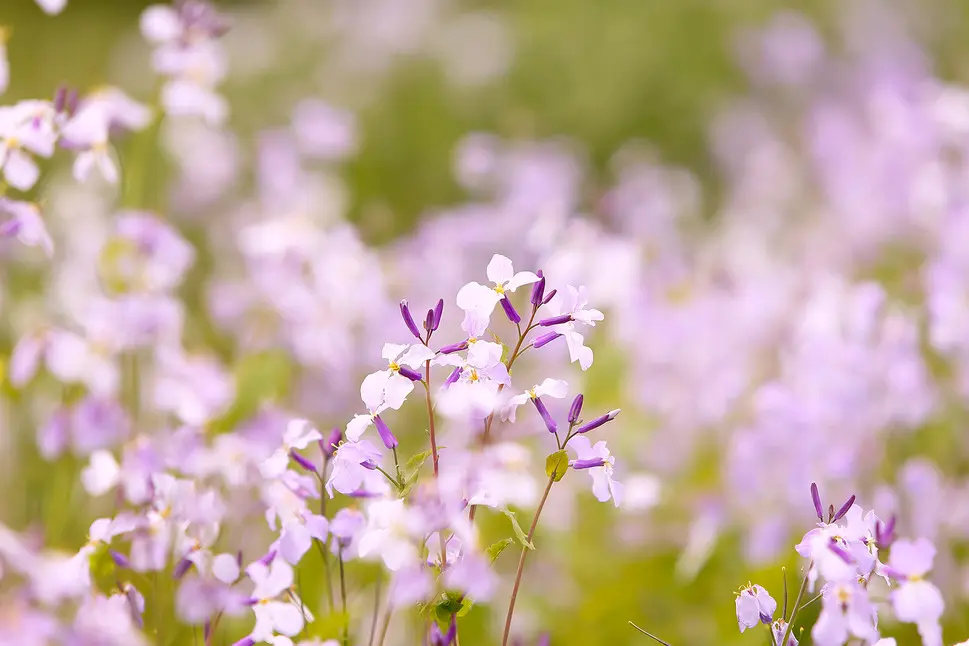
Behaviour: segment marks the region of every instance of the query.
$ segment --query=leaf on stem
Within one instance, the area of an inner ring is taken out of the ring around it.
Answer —
[[[534,550],[535,548],[534,544],[528,539],[527,534],[523,531],[516,518],[515,513],[506,509],[502,512],[508,517],[511,522],[513,530],[518,541],[522,546],[530,550]]]

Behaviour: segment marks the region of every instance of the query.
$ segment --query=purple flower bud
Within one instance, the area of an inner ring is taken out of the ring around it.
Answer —
[[[255,597],[250,597],[242,600],[242,604],[248,606],[253,606],[259,604],[259,599]],[[242,641],[237,643],[243,643]]]
[[[378,433],[385,446],[389,449],[393,449],[398,445],[398,441],[389,428],[378,414],[374,419],[374,420]]]
[[[383,494],[371,491],[362,488],[354,491],[347,495],[352,498],[366,499],[382,497]],[[351,542],[351,538],[342,538],[338,541],[343,547],[347,547]]]
[[[433,311],[434,313],[431,331],[435,331],[438,329],[442,319],[444,303],[443,299],[440,298]]]
[[[173,572],[173,579],[179,580],[184,577],[184,576],[192,566],[193,562],[186,558],[182,558],[176,565]]]
[[[583,434],[595,429],[612,420],[620,413],[620,409],[616,409],[606,414],[601,416],[582,426],[575,432],[578,434]]]
[[[547,294],[542,302],[542,305],[545,305],[549,303],[554,297],[557,293],[557,289],[553,289],[552,291]]]
[[[136,588],[131,584],[126,582],[122,587],[129,609],[132,619],[139,628],[143,628],[144,624],[141,609],[141,601],[140,596]]]
[[[820,498],[818,487],[816,483],[812,482],[811,485],[811,492],[812,498],[816,511],[819,521],[823,522],[824,518],[823,507]]]
[[[342,431],[339,427],[334,427],[327,438],[318,441],[321,450],[323,454],[327,459],[333,456],[337,446],[339,445],[342,440]]]
[[[544,296],[546,284],[546,280],[541,269],[537,273],[541,280],[533,284],[530,301],[533,306],[536,307],[541,306]]]
[[[855,502],[856,497],[853,493],[846,501],[838,511],[833,518],[832,522],[836,522],[842,518],[847,512]]]
[[[468,344],[467,340],[461,342],[449,345],[442,347],[439,351],[440,354],[450,354],[456,352],[465,350],[468,348]]]
[[[568,417],[569,425],[575,425],[578,421],[581,412],[584,400],[584,396],[580,392],[574,399],[571,405]]]
[[[413,381],[422,381],[423,378],[421,374],[412,369],[405,366],[399,366],[398,371],[401,375]]]
[[[317,473],[316,466],[307,458],[303,456],[295,450],[290,450],[290,458],[294,461],[301,467],[306,470],[313,473]]]
[[[59,114],[65,111],[67,103],[67,89],[65,86],[61,86],[56,89],[54,100],[54,111]]]
[[[557,425],[551,415],[542,401],[540,397],[533,397],[531,400],[542,418],[549,432],[554,434],[557,430]]]
[[[432,308],[427,311],[423,325],[424,329],[429,332],[432,331],[433,319],[434,314]]]
[[[127,556],[121,553],[114,550],[110,550],[110,555],[117,567],[121,568],[126,569],[130,568],[130,562]]]
[[[521,318],[511,302],[505,295],[500,302],[509,320],[514,323],[520,323]]]
[[[377,469],[377,464],[370,459],[360,463],[360,465],[367,469],[372,471]]]
[[[539,323],[540,326],[553,326],[563,324],[572,321],[572,314],[564,314],[559,316],[549,318],[541,320]]]
[[[72,116],[76,113],[79,103],[79,95],[77,89],[72,89],[68,91],[65,102],[65,106],[67,114]]]
[[[880,520],[876,522],[876,529],[875,536],[878,547],[883,549],[890,546],[894,539],[894,529],[896,521],[896,517],[894,514],[884,525]]]
[[[462,372],[462,368],[456,367],[450,374],[444,383],[444,387],[449,386],[457,382],[460,377]]]
[[[236,558],[236,562],[240,569],[242,568],[243,560],[243,553],[241,549],[237,551]]]
[[[263,565],[269,566],[275,558],[277,554],[277,550],[271,550],[257,561]]]
[[[254,646],[256,643],[252,637],[246,637],[234,643],[233,646]]]
[[[418,340],[422,340],[422,337],[416,324],[412,316],[406,299],[400,301],[400,311],[405,324],[410,331]]]
[[[533,343],[533,347],[537,349],[542,347],[564,335],[558,332],[550,332],[536,338],[536,339]]]
[[[593,459],[572,460],[569,465],[574,469],[582,469],[595,468],[604,466],[605,462],[602,458],[591,458]]]

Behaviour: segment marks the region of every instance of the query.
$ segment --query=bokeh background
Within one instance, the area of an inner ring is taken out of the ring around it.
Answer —
[[[225,39],[231,73],[223,88],[233,111],[226,132],[161,133],[157,149],[138,136],[119,145],[122,170],[139,175],[115,196],[71,194],[58,166],[36,193],[56,206],[52,227],[66,249],[83,247],[74,218],[103,219],[113,203],[168,213],[200,253],[181,294],[187,305],[186,346],[214,349],[232,373],[238,395],[221,428],[245,422],[269,404],[303,411],[324,427],[342,424],[354,407],[355,379],[376,355],[361,357],[338,378],[273,341],[256,346],[213,313],[210,287],[245,272],[226,261],[247,197],[263,190],[262,215],[273,215],[265,184],[314,189],[299,205],[279,201],[280,218],[299,210],[321,228],[350,221],[397,299],[424,280],[434,287],[479,278],[492,251],[591,279],[590,288],[603,287],[607,324],[592,340],[598,363],[582,380],[591,406],[625,409],[611,436],[635,492],[627,510],[598,505],[577,485],[577,502],[554,498],[526,579],[518,617],[524,636],[550,630],[553,644],[647,644],[625,623],[631,619],[674,644],[743,644],[764,638],[737,634],[732,591],[750,579],[780,595],[781,566],[798,569],[791,546],[813,520],[807,484],[816,479],[835,505],[855,491],[863,504],[901,513],[900,532],[938,540],[937,570],[949,603],[947,644],[969,636],[969,575],[962,558],[969,544],[969,463],[960,342],[933,342],[934,290],[925,267],[951,256],[943,240],[958,246],[966,175],[959,164],[941,181],[926,170],[965,152],[966,144],[919,136],[938,115],[929,96],[944,84],[969,82],[969,3],[955,1],[778,3],[767,0],[518,0],[512,3],[466,0],[280,0],[218,3],[234,22]],[[14,80],[4,100],[50,96],[61,83],[87,90],[110,82],[147,101],[154,85],[137,26],[141,0],[72,0],[61,16],[48,18],[29,0],[1,0],[0,23],[14,28],[8,46]],[[75,550],[97,510],[76,480],[84,457],[41,458],[34,432],[56,401],[77,396],[42,384],[27,393],[4,385],[0,519],[14,529],[40,532],[51,546]],[[289,126],[295,105],[316,98],[354,114],[353,151],[313,169],[312,180],[278,170],[290,160],[270,153],[272,133]],[[78,285],[54,286],[64,272],[9,251],[3,269],[2,355]],[[462,619],[462,644],[491,644],[505,605],[502,597]],[[874,305],[859,284],[881,284],[887,305]],[[319,600],[319,584],[303,579],[307,600]],[[904,643],[915,643],[914,631],[887,626]],[[953,260],[954,293],[968,275]],[[191,643],[191,632],[173,632],[172,643]],[[515,568],[510,552],[497,563],[505,573]],[[500,538],[498,520],[484,527]]]

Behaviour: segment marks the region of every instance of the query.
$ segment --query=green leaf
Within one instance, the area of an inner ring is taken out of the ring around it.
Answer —
[[[427,460],[432,454],[431,450],[427,450],[415,455],[408,460],[404,467],[405,474],[408,474],[408,479],[415,477]]]
[[[489,546],[486,551],[491,563],[494,563],[498,557],[504,550],[509,545],[515,541],[511,538],[505,538]]]
[[[565,450],[561,450],[549,455],[546,460],[546,475],[556,482],[560,481],[565,475],[568,469],[568,455]]]
[[[439,623],[442,630],[446,631],[448,622],[453,614],[459,617],[465,616],[470,610],[473,602],[460,594],[452,592],[446,592],[441,595],[441,600],[434,604],[433,609],[433,617]]]
[[[515,513],[506,509],[502,512],[508,517],[511,522],[514,533],[520,544],[530,550],[534,550],[535,548],[533,543],[528,539],[527,534],[523,531],[516,518]]]

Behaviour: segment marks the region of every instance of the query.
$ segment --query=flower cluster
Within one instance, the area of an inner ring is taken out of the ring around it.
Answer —
[[[775,618],[778,604],[763,586],[748,583],[736,594],[736,609],[740,632],[764,623],[770,633],[771,643],[797,646],[799,641],[794,629],[799,614],[804,608],[820,599],[823,608],[811,631],[812,643],[822,646],[843,646],[848,642],[894,646],[895,639],[880,637],[880,623],[885,623],[889,608],[895,620],[916,625],[925,646],[940,646],[944,643],[940,623],[945,604],[938,588],[926,578],[932,569],[937,550],[926,537],[915,540],[895,539],[895,517],[883,521],[872,511],[865,512],[852,495],[836,512],[833,505],[824,509],[817,485],[812,483],[811,492],[818,520],[817,526],[805,534],[795,551],[807,560],[803,581],[792,606],[788,605],[786,582],[784,604],[780,616]]]

